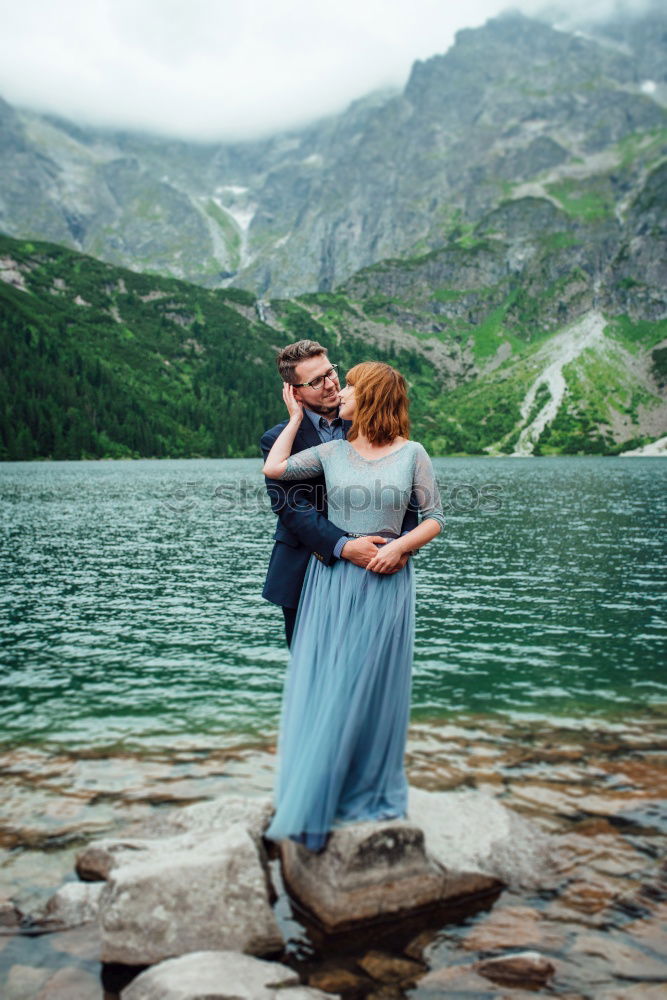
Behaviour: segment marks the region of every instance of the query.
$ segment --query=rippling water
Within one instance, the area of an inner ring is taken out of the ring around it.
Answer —
[[[164,747],[211,738],[224,743],[275,730],[286,658],[280,611],[259,597],[276,522],[264,499],[259,460],[136,461],[132,462],[4,463],[0,469],[3,547],[0,561],[3,677],[0,712],[4,741],[85,747],[111,745]],[[667,461],[561,458],[525,460],[439,459],[434,462],[448,512],[448,531],[417,556],[418,620],[412,714],[417,720],[449,717],[463,713],[499,713],[541,718],[635,713],[651,703],[665,701]]]

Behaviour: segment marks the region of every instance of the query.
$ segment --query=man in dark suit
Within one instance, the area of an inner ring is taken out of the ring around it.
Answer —
[[[278,516],[275,539],[262,596],[282,607],[287,641],[290,646],[302,587],[311,553],[329,566],[339,558],[345,558],[364,568],[387,540],[379,536],[352,538],[328,520],[324,479],[320,476],[312,479],[283,481],[266,478],[266,484],[273,510]],[[282,380],[295,386],[295,397],[304,404],[304,416],[292,449],[292,454],[337,438],[344,439],[351,424],[338,418],[340,386],[336,366],[329,361],[325,348],[313,341],[302,340],[283,349],[276,360]],[[263,433],[261,447],[265,460],[273,444],[286,424],[286,420]],[[406,532],[417,525],[416,511],[409,509],[403,527]]]

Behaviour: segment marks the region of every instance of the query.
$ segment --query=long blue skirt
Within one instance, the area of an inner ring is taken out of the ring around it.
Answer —
[[[408,791],[403,762],[409,717],[414,631],[415,590],[412,563],[393,575],[381,575],[366,571],[343,559],[327,567],[313,557],[309,563],[299,606],[284,693],[278,752],[279,763],[275,815],[266,835],[273,840],[289,837],[316,851],[322,849],[333,826],[344,823],[405,817]]]

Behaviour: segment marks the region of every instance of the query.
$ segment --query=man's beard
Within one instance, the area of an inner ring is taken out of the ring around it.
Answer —
[[[323,416],[330,418],[336,417],[338,415],[339,405],[338,397],[336,397],[332,403],[325,405],[308,404],[307,407],[311,411]]]

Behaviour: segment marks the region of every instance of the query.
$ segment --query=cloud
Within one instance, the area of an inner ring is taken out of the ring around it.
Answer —
[[[343,109],[350,101],[379,88],[404,86],[413,62],[447,50],[459,28],[478,26],[507,6],[507,0],[470,0],[462,9],[438,0],[251,0],[77,0],[0,0],[3,28],[0,40],[0,94],[12,103],[57,113],[81,122],[164,133],[192,139],[238,138],[279,131]],[[619,6],[610,0],[591,0],[586,13],[602,17]],[[544,8],[544,0],[522,0],[517,6],[534,15]],[[637,1],[620,5],[634,9],[647,4]]]

